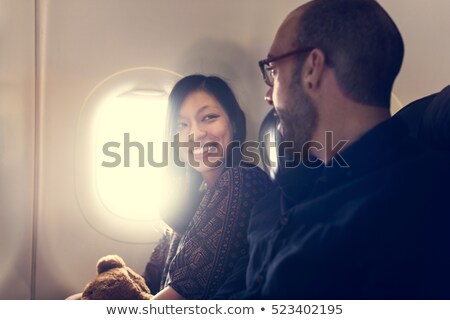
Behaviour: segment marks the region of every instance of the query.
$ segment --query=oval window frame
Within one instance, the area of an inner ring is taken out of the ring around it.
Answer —
[[[95,167],[96,163],[95,148],[95,122],[100,108],[105,100],[111,97],[135,90],[150,90],[169,93],[175,83],[183,77],[180,73],[157,67],[136,67],[119,71],[105,78],[94,87],[87,96],[80,110],[77,125],[74,168],[76,197],[81,212],[88,225],[98,233],[108,238],[121,242],[128,243],[145,244],[157,242],[162,233],[164,225],[161,220],[156,220],[152,217],[148,219],[130,219],[114,214],[104,204],[98,192],[97,188]]]

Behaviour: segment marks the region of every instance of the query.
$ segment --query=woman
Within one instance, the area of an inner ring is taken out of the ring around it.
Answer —
[[[169,227],[154,250],[146,267],[144,277],[153,294],[157,293],[153,299],[206,299],[212,296],[231,273],[234,266],[239,258],[247,254],[248,248],[246,233],[251,209],[254,203],[267,193],[273,186],[264,172],[255,166],[245,165],[241,160],[241,150],[236,146],[241,146],[245,139],[245,117],[233,93],[225,81],[215,76],[191,75],[180,80],[174,87],[169,97],[169,133],[171,141],[175,141],[172,158],[174,162],[170,169],[170,182],[167,187],[171,198],[163,210],[162,217]],[[187,165],[183,168],[177,156]]]

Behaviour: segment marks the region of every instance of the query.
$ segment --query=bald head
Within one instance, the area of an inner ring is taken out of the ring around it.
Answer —
[[[313,0],[297,8],[288,15],[278,30],[277,38],[294,48],[299,47],[313,47],[322,50],[325,54],[327,66],[333,68],[341,90],[350,98],[360,103],[376,106],[389,107],[392,86],[402,64],[404,49],[402,38],[398,29],[395,24],[383,8],[375,0]]]
[[[279,28],[276,34],[275,39],[273,43],[284,47],[286,49],[295,49],[299,47],[297,34],[299,21],[302,14],[306,5],[304,5],[299,7],[290,13],[288,15],[282,23]]]

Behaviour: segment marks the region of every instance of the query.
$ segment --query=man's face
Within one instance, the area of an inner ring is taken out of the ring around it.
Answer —
[[[266,99],[272,102],[279,117],[280,121],[280,125],[279,129],[285,141],[293,141],[294,145],[294,151],[301,151],[304,144],[312,139],[318,117],[316,108],[305,92],[302,79],[303,61],[300,61],[298,55],[294,55],[273,63],[274,86],[267,92]],[[296,28],[299,17],[291,14],[283,23],[277,33],[269,52],[269,57],[276,57],[298,48],[299,46],[296,40]],[[306,52],[302,58],[308,57]]]
[[[298,62],[294,69],[292,71],[292,80],[286,91],[286,97],[284,105],[274,105],[280,120],[280,128],[284,141],[292,141],[293,143],[294,151],[300,152],[305,144],[311,141],[314,132],[317,126],[317,109],[306,94],[301,81],[301,71],[303,63]]]

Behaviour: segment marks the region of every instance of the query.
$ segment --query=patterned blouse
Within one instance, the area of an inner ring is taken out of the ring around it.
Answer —
[[[238,259],[248,253],[247,230],[251,209],[256,202],[272,189],[272,183],[264,172],[257,167],[234,167],[224,171],[214,185],[206,191],[197,209],[184,234],[181,235],[170,229],[166,231],[152,253],[143,275],[152,293],[155,294],[169,285],[178,293],[187,299],[207,299],[215,293],[231,273]]]

